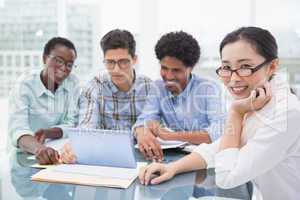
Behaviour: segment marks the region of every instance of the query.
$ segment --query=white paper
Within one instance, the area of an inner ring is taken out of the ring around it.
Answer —
[[[69,173],[73,174],[77,174],[102,178],[124,179],[129,180],[135,178],[138,174],[140,166],[141,167],[146,165],[146,163],[138,163],[138,167],[134,169],[126,168],[109,167],[99,166],[82,165],[74,164],[63,164],[51,169],[52,170],[56,172]]]
[[[46,142],[45,145],[48,147],[50,147],[58,151],[60,151],[63,147],[65,144],[69,142],[69,139],[68,138],[65,138],[61,139],[57,139],[51,140]]]
[[[241,199],[231,198],[222,197],[212,196],[207,196],[205,197],[201,197],[197,198],[193,197],[191,197],[187,200],[239,200]]]
[[[186,152],[193,152],[193,150],[199,145],[195,145],[189,144],[190,145],[186,145],[182,150]]]
[[[183,147],[187,144],[189,143],[185,142],[172,140],[162,140],[161,138],[157,138],[158,141],[161,146],[161,149],[170,149],[174,148]],[[136,143],[135,148],[138,148],[138,144],[137,145]]]

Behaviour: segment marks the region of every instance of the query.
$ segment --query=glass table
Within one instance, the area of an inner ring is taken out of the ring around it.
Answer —
[[[66,184],[54,184],[31,182],[30,177],[40,170],[28,167],[35,163],[35,160],[29,159],[32,155],[25,153],[13,151],[9,155],[1,154],[0,165],[0,200],[36,199],[73,200],[97,200],[109,200],[152,200],[156,199],[169,200],[174,200],[213,199],[240,199],[246,200],[251,199],[252,189],[251,182],[232,189],[221,189],[217,187],[214,181],[214,169],[203,170],[181,174],[166,182],[158,185],[151,185],[145,186],[140,184],[138,178],[128,189],[120,189],[104,187],[95,187]],[[169,162],[178,159],[186,154],[179,149],[165,150],[165,162]],[[145,161],[137,150],[135,153],[138,161]]]

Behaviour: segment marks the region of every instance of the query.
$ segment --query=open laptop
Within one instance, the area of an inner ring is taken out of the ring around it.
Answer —
[[[66,131],[70,139],[71,146],[76,156],[77,164],[93,165],[129,168],[136,168],[137,166],[135,156],[134,154],[133,139],[130,131],[110,130],[93,129],[71,128],[67,128]]]

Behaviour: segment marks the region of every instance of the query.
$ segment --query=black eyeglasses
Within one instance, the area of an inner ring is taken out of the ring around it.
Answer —
[[[234,71],[238,76],[245,77],[250,76],[254,73],[260,69],[265,65],[271,61],[267,60],[262,63],[252,68],[252,67],[239,68],[234,70],[230,69],[230,67],[223,66],[219,67],[216,71],[217,75],[221,77],[231,77]]]
[[[113,60],[107,59],[103,61],[103,62],[107,68],[111,70],[114,69],[114,68],[117,63],[120,69],[125,69],[129,67],[131,62],[130,61],[129,59],[125,59]]]
[[[60,67],[65,66],[69,69],[71,70],[72,69],[77,67],[74,63],[70,62],[67,62],[57,56],[51,54],[47,56],[52,59],[53,59],[56,64]]]

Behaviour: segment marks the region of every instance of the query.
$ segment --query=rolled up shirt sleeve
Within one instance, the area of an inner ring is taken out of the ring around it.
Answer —
[[[217,153],[215,157],[215,162],[216,182],[219,187],[224,188],[232,188],[250,181],[274,168],[287,157],[288,151],[295,142],[295,141],[299,140],[299,134],[294,130],[299,130],[299,111],[293,111],[287,112],[283,113],[280,113],[274,117],[272,121],[263,127],[258,129],[254,137],[247,142],[242,148],[231,148],[225,149]]]
[[[9,114],[8,127],[9,139],[13,146],[18,147],[17,143],[19,138],[24,135],[34,135],[34,133],[31,129],[29,123],[29,117],[28,117],[30,101],[28,95],[28,89],[25,85],[19,84],[11,93],[9,99]]]
[[[208,169],[209,168],[214,168],[215,166],[215,156],[218,151],[219,147],[220,139],[217,140],[210,144],[203,143],[201,144],[192,151],[195,153],[196,153],[204,159],[206,163]]]
[[[73,89],[70,91],[68,101],[68,105],[67,112],[64,118],[60,124],[52,126],[54,127],[61,128],[63,133],[63,138],[65,138],[67,137],[67,133],[66,129],[72,127],[76,127],[78,123],[79,113],[79,98],[81,93],[81,89],[79,85],[75,85]]]
[[[141,114],[138,116],[137,120],[132,129],[133,130],[137,127],[141,126],[145,126],[147,122],[152,121],[160,121],[161,116],[160,99],[160,92],[158,87],[153,83],[152,82],[151,87],[149,93],[147,96],[147,99],[144,107]]]
[[[99,87],[100,82],[99,84],[95,79],[91,81],[90,81],[84,89],[83,89],[79,98],[79,113],[78,126],[84,128],[98,128],[100,122],[99,105],[98,97],[100,97],[101,87]]]

